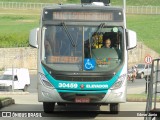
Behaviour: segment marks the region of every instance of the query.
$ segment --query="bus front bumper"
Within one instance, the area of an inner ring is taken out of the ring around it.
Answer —
[[[82,92],[70,90],[63,90],[59,91],[56,89],[52,89],[46,88],[46,87],[42,85],[38,85],[38,101],[41,102],[54,102],[75,103],[75,98],[78,97],[86,98],[87,96],[90,100],[90,103],[121,103],[126,102],[126,87],[122,87],[118,89],[114,90],[110,90],[110,88],[105,94],[104,91],[84,91]]]

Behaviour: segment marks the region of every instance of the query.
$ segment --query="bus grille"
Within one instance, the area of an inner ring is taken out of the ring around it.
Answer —
[[[75,99],[77,96],[82,97],[86,97],[90,98],[90,102],[95,102],[100,101],[104,98],[105,94],[104,93],[92,94],[83,94],[69,93],[59,93],[63,100],[71,101],[75,101]]]
[[[62,80],[67,81],[77,81],[81,82],[82,81],[87,82],[91,82],[94,81],[92,82],[99,81],[106,81],[111,79],[111,77],[95,77],[91,76],[93,77],[89,76],[85,77],[86,76],[55,76],[53,77],[57,80],[61,80],[64,81]]]

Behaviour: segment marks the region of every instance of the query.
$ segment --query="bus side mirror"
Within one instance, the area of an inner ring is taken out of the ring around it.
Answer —
[[[38,34],[39,28],[35,28],[30,31],[29,40],[29,44],[33,47],[38,48]]]
[[[127,48],[128,50],[131,49],[135,48],[137,45],[137,36],[135,31],[129,30],[127,28],[126,32],[127,42]]]

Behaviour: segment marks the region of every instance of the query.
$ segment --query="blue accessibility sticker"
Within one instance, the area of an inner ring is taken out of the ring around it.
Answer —
[[[86,58],[85,60],[84,58],[84,70],[94,70],[95,69],[95,65],[96,65],[95,59],[90,58]]]

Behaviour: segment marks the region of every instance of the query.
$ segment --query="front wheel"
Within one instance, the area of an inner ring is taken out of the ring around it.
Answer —
[[[110,106],[110,112],[116,114],[118,114],[119,110],[119,104],[117,103],[111,103]]]
[[[43,102],[43,108],[45,113],[52,113],[54,111],[55,103],[53,102]]]
[[[10,92],[12,91],[12,86],[8,86],[7,91]]]
[[[26,92],[28,88],[27,84],[26,86],[25,84],[23,91],[24,92]]]

